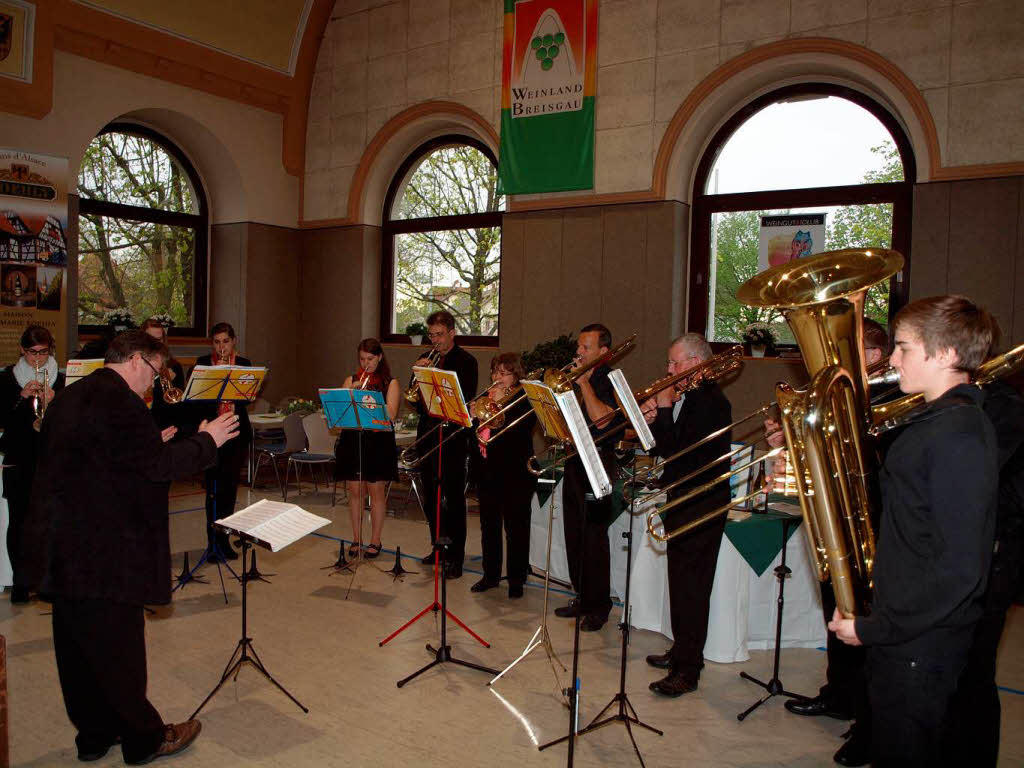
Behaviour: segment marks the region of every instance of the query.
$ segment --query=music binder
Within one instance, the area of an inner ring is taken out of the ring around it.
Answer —
[[[426,406],[430,416],[464,427],[472,427],[472,418],[462,394],[456,372],[438,369],[414,366],[412,370],[423,402]]]
[[[328,428],[374,431],[394,431],[394,425],[388,414],[384,394],[378,391],[347,388],[319,389],[319,395],[323,405]]]
[[[266,377],[268,370],[265,366],[195,366],[184,390],[184,399],[190,401],[234,401],[251,402],[256,399]]]
[[[105,362],[103,358],[93,358],[89,359],[77,359],[69,360],[66,367],[65,378],[65,387],[80,380],[98,369],[103,367]]]
[[[215,521],[214,524],[230,531],[246,535],[277,552],[316,530],[330,523],[328,519],[314,515],[293,504],[263,499],[225,518]]]
[[[622,369],[613,369],[608,376],[613,386],[616,399],[637,436],[643,450],[648,453],[654,445],[655,440],[632,391],[629,387]]]

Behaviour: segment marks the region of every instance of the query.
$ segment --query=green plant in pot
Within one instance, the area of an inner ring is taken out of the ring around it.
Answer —
[[[423,337],[427,335],[428,329],[426,325],[420,322],[416,322],[406,326],[404,333],[409,336],[412,344],[417,345],[422,344]]]
[[[577,344],[576,335],[564,334],[554,339],[538,343],[533,349],[522,353],[522,362],[524,370],[528,372],[550,368],[559,369],[570,363],[576,354]]]

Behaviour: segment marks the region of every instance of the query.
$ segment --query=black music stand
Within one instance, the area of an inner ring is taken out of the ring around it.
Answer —
[[[188,552],[184,553],[182,572],[175,577],[176,583],[172,588],[172,592],[185,587],[188,583],[193,582],[204,584],[209,583],[203,578],[196,575],[197,570],[209,561],[216,565],[222,588],[225,604],[229,603],[224,578],[221,568],[222,563],[236,581],[242,581],[241,577],[235,572],[224,557],[219,547],[213,526],[216,522],[217,506],[217,480],[214,479],[213,497],[214,513],[214,523],[207,525],[208,539],[208,544],[194,566],[189,570]]]
[[[303,705],[268,672],[256,653],[247,631],[247,594],[248,576],[244,566],[251,543],[257,541],[248,535],[235,530],[242,543],[242,603],[241,636],[218,683],[191,715],[189,719],[194,719],[198,714],[228,680],[232,678],[236,679],[243,665],[250,664],[282,692],[306,714],[309,710]]]
[[[779,585],[773,669],[773,677],[767,682],[761,681],[744,671],[740,671],[740,677],[754,683],[767,691],[767,695],[757,701],[745,710],[737,715],[737,720],[742,721],[757,708],[775,696],[780,695],[790,698],[806,701],[808,697],[785,690],[779,676],[782,625],[784,602],[784,589],[785,579],[791,574],[791,570],[786,564],[786,547],[788,542],[790,526],[798,524],[801,518],[786,516],[779,519],[782,525],[782,548],[780,565],[773,569]]]
[[[471,426],[472,420],[462,396],[457,376],[454,372],[413,367],[423,402],[428,404],[429,414],[441,421],[436,430],[438,434],[437,480],[435,518],[435,531],[441,532],[441,505],[444,427],[450,420],[463,427]],[[445,595],[446,573],[441,573],[440,561],[441,549],[438,545],[441,536],[434,543],[434,596],[432,602],[385,638],[378,643],[380,648],[429,612],[441,612],[441,647],[435,651],[429,644],[427,650],[437,655],[436,663],[451,661],[467,666],[473,665],[450,658],[450,646],[446,645],[446,621],[449,617],[483,646],[489,648],[490,644],[486,642],[447,608]],[[399,682],[398,687],[435,664],[431,664]],[[497,670],[479,669],[497,674]]]

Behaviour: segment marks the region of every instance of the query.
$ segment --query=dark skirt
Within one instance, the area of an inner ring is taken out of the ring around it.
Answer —
[[[362,479],[367,482],[390,481],[397,480],[397,468],[398,456],[394,432],[379,432],[343,430],[337,442],[335,476],[337,480],[348,480],[355,481],[360,479],[360,434],[362,441]]]

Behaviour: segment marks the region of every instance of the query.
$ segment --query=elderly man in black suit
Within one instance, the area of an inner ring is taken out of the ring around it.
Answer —
[[[213,464],[218,447],[236,435],[238,417],[231,413],[200,425],[196,435],[170,443],[175,427],[160,432],[141,398],[161,369],[169,354],[164,344],[141,331],[129,331],[114,338],[106,354],[106,366],[69,388],[53,401],[45,417],[25,543],[35,549],[33,583],[54,597],[53,628],[55,655],[67,712],[78,733],[76,737],[79,760],[99,760],[119,738],[126,764],[139,764],[183,750],[200,732],[198,721],[166,725],[146,696],[146,659],[143,606],[170,602],[170,554],[168,520],[168,492],[170,480],[187,477]]]

